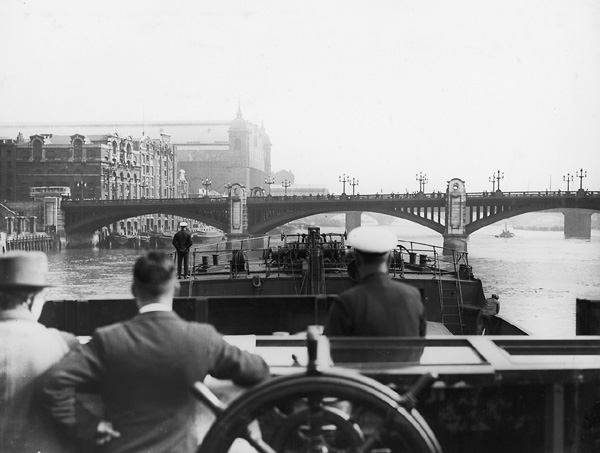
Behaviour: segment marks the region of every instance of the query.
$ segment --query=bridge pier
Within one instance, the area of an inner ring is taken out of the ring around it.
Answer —
[[[444,250],[444,254],[451,255],[451,250],[455,250],[461,252],[467,252],[468,235],[463,235],[443,234],[444,240],[443,244]]]
[[[361,226],[361,218],[362,212],[360,211],[353,211],[349,212],[345,212],[345,224],[346,232],[349,232],[348,233],[354,229]]]
[[[563,212],[564,216],[564,237],[568,238],[591,239],[591,220],[592,212],[581,210],[568,210]]]
[[[464,181],[458,178],[454,178],[448,182],[446,197],[446,221],[445,230],[443,234],[444,238],[443,251],[443,255],[451,255],[453,250],[463,252],[467,252],[467,242],[468,234],[466,233],[467,217],[467,198]]]

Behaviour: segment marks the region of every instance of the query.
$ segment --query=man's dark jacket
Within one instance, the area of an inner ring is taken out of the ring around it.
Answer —
[[[374,273],[363,279],[355,286],[343,292],[333,304],[330,311],[328,321],[325,328],[325,335],[332,336],[426,336],[426,316],[420,293],[417,289],[409,285],[393,280],[385,273]]]
[[[176,233],[173,238],[172,242],[177,252],[181,253],[185,253],[189,250],[193,243],[190,233],[182,229]]]
[[[251,385],[269,377],[269,368],[260,356],[245,352],[227,343],[211,325],[185,321],[173,312],[158,311],[141,314],[127,321],[98,329],[81,351],[71,354],[51,370],[45,381],[44,392],[53,417],[73,435],[86,443],[92,441],[100,418],[81,409],[75,395],[77,390],[98,391],[106,407],[105,418],[122,436],[97,449],[101,452],[196,452],[198,441],[194,423],[198,404],[191,392],[193,382],[203,380],[207,374],[219,379],[230,379],[238,385]]]

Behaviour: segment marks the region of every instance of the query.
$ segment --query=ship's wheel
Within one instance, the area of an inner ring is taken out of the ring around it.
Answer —
[[[348,453],[352,452],[393,453],[399,452],[428,453],[441,453],[441,448],[430,428],[414,407],[417,393],[434,380],[430,375],[423,378],[405,395],[399,395],[388,387],[372,379],[350,371],[334,369],[320,371],[309,363],[306,373],[275,378],[256,387],[232,402],[228,407],[224,407],[203,383],[196,383],[194,393],[217,414],[217,419],[208,432],[197,453],[251,452],[270,453]]]

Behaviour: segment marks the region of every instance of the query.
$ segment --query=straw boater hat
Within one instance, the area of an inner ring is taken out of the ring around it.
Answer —
[[[352,247],[359,252],[375,254],[382,254],[390,251],[396,247],[398,240],[395,234],[387,228],[379,226],[366,226],[356,228],[349,233],[346,244]]]
[[[46,281],[48,269],[48,263],[46,254],[42,252],[26,252],[16,251],[0,255],[0,289],[5,289],[25,287],[30,288],[43,288],[49,286]]]

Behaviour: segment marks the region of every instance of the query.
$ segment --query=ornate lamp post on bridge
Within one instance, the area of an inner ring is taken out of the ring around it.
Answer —
[[[570,190],[570,182],[574,181],[573,180],[573,175],[570,175],[568,172],[567,175],[564,175],[562,180],[567,182],[567,192],[571,191]]]
[[[232,184],[228,181],[224,184],[225,190],[226,188],[229,197],[231,197],[231,190]]]
[[[271,193],[271,189],[270,188],[272,184],[274,184],[275,181],[273,177],[271,176],[267,178],[266,177],[264,181],[268,186],[268,194],[270,197]]]
[[[425,184],[428,183],[427,175],[420,172],[420,173],[416,175],[416,180],[419,181],[419,192],[424,194]]]
[[[339,182],[342,182],[343,184],[343,189],[342,194],[345,194],[345,190],[346,184],[350,182],[350,177],[343,174],[343,176],[339,176]]]
[[[204,179],[201,184],[204,186],[205,190],[205,197],[209,197],[208,188],[211,184],[212,186],[212,182],[208,177]]]
[[[84,181],[82,180],[75,183],[75,185],[76,187],[81,189],[81,195],[80,199],[83,200],[84,198],[84,190],[86,186],[87,188],[87,183]]]
[[[292,184],[287,179],[282,182],[282,187],[284,187],[284,196],[287,196],[287,188],[291,186]]]
[[[491,174],[493,175],[488,178],[488,181],[492,183],[492,193],[495,192],[495,182],[496,184],[495,174]]]
[[[499,170],[497,171],[497,175],[495,174],[492,175],[491,180],[492,178],[494,183],[497,182],[497,191],[500,191],[500,180],[503,179],[504,179],[504,173]],[[495,183],[493,186],[493,192],[495,192]]]
[[[579,190],[583,190],[582,187],[582,182],[583,178],[587,177],[587,170],[585,173],[581,168],[578,172],[576,172],[576,177],[580,179],[580,186]]]
[[[355,186],[359,185],[359,180],[353,177],[351,182],[348,183],[352,186],[352,194],[354,197],[355,193]]]

